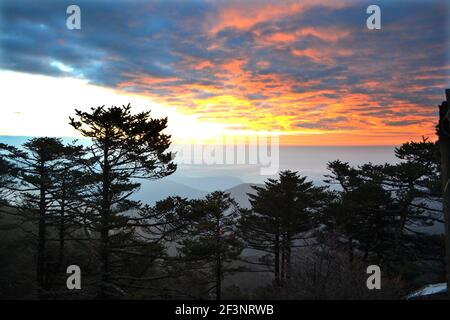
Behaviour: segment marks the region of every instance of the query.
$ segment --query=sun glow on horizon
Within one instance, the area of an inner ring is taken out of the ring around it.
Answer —
[[[264,136],[268,137],[273,136],[308,134],[316,135],[322,133],[312,130],[308,132],[299,131],[287,131],[249,130],[239,129],[239,125],[231,123],[216,123],[199,119],[199,115],[191,114],[182,114],[173,107],[168,107],[158,103],[144,95],[89,84],[87,80],[67,77],[63,78],[29,74],[2,70],[0,74],[0,84],[5,90],[2,96],[3,106],[0,110],[0,135],[13,136],[47,136],[80,137],[79,133],[68,124],[69,116],[74,115],[74,109],[88,110],[89,108],[101,105],[119,105],[131,103],[135,112],[151,109],[152,117],[169,117],[167,133],[171,134],[175,143],[197,143],[214,144],[227,139],[239,139],[239,137]],[[27,93],[23,94],[20,88],[27,88]]]
[[[88,110],[92,107],[103,106],[131,104],[134,112],[138,112],[150,109],[152,117],[169,117],[169,122],[167,132],[173,136],[174,142],[181,143],[185,140],[194,139],[201,141],[205,138],[223,135],[226,125],[201,121],[194,115],[184,115],[177,112],[175,108],[165,107],[144,96],[90,84],[86,80],[73,78],[58,78],[40,75],[34,75],[9,71],[0,71],[0,86],[5,90],[2,94],[2,107],[0,111],[0,135],[15,136],[47,136],[80,137],[80,134],[69,125],[69,116],[74,115],[74,109]],[[22,88],[27,88],[26,94],[21,92]]]
[[[173,142],[178,144],[187,143],[215,144],[224,142],[231,139],[237,140],[254,136],[278,137],[281,145],[395,145],[406,139],[402,136],[391,132],[383,136],[361,132],[357,135],[335,128],[332,132],[318,128],[292,130],[287,124],[284,129],[268,130],[263,125],[260,130],[252,128],[251,119],[246,119],[245,115],[239,117],[233,112],[225,110],[221,113],[222,119],[216,122],[207,119],[204,113],[187,113],[185,108],[180,109],[169,105],[164,101],[159,103],[155,98],[144,94],[129,92],[122,88],[116,89],[94,85],[83,79],[67,77],[61,78],[0,70],[0,84],[4,91],[2,98],[3,105],[0,111],[0,135],[19,136],[45,136],[80,137],[79,133],[68,124],[70,116],[74,115],[74,109],[88,110],[92,107],[100,106],[121,105],[131,103],[134,113],[150,109],[153,117],[169,117],[167,133],[172,135]],[[281,115],[272,119],[273,122],[283,123],[288,117]],[[237,103],[233,97],[228,100],[222,97],[231,104]],[[26,87],[26,93],[21,91]]]

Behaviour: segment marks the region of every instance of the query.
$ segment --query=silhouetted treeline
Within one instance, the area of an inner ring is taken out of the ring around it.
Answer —
[[[255,186],[249,197],[251,208],[243,210],[226,192],[214,191],[202,199],[187,199],[174,196],[158,202],[152,207],[130,199],[140,188],[139,179],[155,180],[172,174],[177,169],[170,151],[171,137],[163,132],[167,125],[167,118],[152,119],[149,112],[133,114],[129,106],[93,108],[90,112],[77,111],[69,123],[92,142],[87,146],[78,145],[76,141],[65,145],[60,138],[32,138],[21,147],[0,144],[0,292],[2,298],[72,299],[81,298],[138,298],[165,299],[186,298],[201,299],[246,298],[326,299],[341,298],[401,298],[407,291],[424,283],[443,279],[443,236],[430,234],[425,228],[442,222],[439,157],[436,144],[427,140],[406,143],[395,150],[399,162],[395,164],[352,166],[339,160],[328,162],[327,186],[316,186],[304,176],[292,171],[282,171],[277,179],[268,179],[263,186]],[[367,290],[365,266],[378,264],[383,272],[383,286],[381,291]],[[67,265],[78,265],[82,271],[82,290],[70,290],[66,287]],[[255,276],[255,283],[251,289],[240,284],[242,279]],[[235,277],[237,284],[226,281]]]

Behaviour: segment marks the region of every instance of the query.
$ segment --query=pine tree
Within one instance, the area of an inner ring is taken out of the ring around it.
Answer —
[[[172,154],[167,151],[171,143],[170,136],[162,132],[167,126],[167,118],[157,119],[150,118],[150,112],[131,114],[131,105],[106,108],[103,106],[91,109],[91,113],[76,110],[76,117],[71,119],[70,124],[84,136],[91,139],[87,157],[84,162],[86,169],[91,174],[91,190],[86,203],[91,209],[89,216],[89,225],[91,229],[99,234],[99,243],[98,250],[100,265],[100,280],[98,296],[102,298],[126,294],[120,286],[121,278],[120,273],[124,267],[120,262],[137,253],[132,249],[137,247],[133,237],[135,233],[130,212],[139,208],[140,204],[128,198],[141,186],[136,179],[158,179],[171,174],[177,169],[172,160]]]
[[[82,146],[74,145],[66,145],[62,156],[65,160],[60,164],[60,168],[54,173],[54,181],[52,191],[52,196],[55,201],[56,207],[52,216],[51,225],[54,228],[57,235],[58,247],[55,260],[52,264],[54,273],[65,273],[65,249],[67,240],[80,242],[87,239],[81,236],[81,230],[83,227],[83,214],[86,209],[83,203],[84,196],[89,185],[87,172],[83,171],[83,168],[79,160],[84,156],[85,151]]]
[[[71,163],[66,156],[82,150],[77,145],[65,146],[60,139],[44,137],[31,139],[24,144],[22,149],[4,145],[2,147],[3,156],[10,162],[14,169],[13,179],[16,184],[12,190],[16,192],[15,200],[11,204],[19,210],[17,214],[25,225],[25,223],[37,226],[37,232],[34,236],[37,242],[36,277],[38,296],[42,298],[47,298],[51,287],[50,264],[48,245],[50,234],[50,228],[54,225],[56,212],[59,210],[55,196],[58,191],[57,181],[58,177]]]
[[[269,266],[274,275],[276,285],[281,285],[290,278],[292,250],[297,247],[303,246],[302,240],[306,240],[306,233],[316,228],[316,219],[317,213],[322,206],[326,195],[323,187],[315,187],[312,182],[308,181],[296,172],[288,171],[281,171],[279,179],[268,179],[263,187],[254,186],[255,194],[249,194],[250,202],[252,206],[251,210],[243,210],[240,222],[240,229],[243,237],[249,247],[266,253],[266,256],[262,258],[260,264]]]
[[[398,210],[398,205],[396,205],[390,193],[383,188],[378,179],[371,180],[362,178],[359,171],[351,167],[346,163],[335,161],[328,164],[331,174],[327,175],[329,184],[338,180],[344,192],[339,193],[335,193],[335,198],[329,205],[323,214],[324,219],[322,222],[334,232],[345,234],[347,238],[347,250],[350,263],[353,262],[355,250],[363,252],[363,261],[367,261],[369,254],[376,254],[377,257],[375,262],[379,264],[383,258],[386,248],[391,245],[396,224],[395,215]],[[373,167],[366,166],[363,170],[371,171]]]
[[[1,206],[8,204],[8,199],[12,196],[13,192],[12,188],[14,185],[15,166],[5,157],[3,153],[9,149],[7,145],[0,143],[0,213],[2,209]]]
[[[323,214],[323,223],[328,226],[328,230],[346,237],[347,241],[349,257],[351,261],[356,250],[363,253],[362,259],[389,266],[391,270],[411,269],[412,263],[421,259],[440,260],[442,255],[439,245],[423,232],[419,231],[418,227],[430,226],[436,223],[443,222],[442,213],[439,207],[440,188],[439,183],[439,156],[435,144],[424,139],[419,142],[408,142],[395,150],[399,162],[395,164],[374,165],[370,163],[357,167],[352,167],[347,163],[336,161],[331,162],[327,165],[331,173],[326,181],[331,184],[338,184],[342,190],[335,193],[335,197]]]
[[[226,193],[217,191],[207,195],[204,200],[193,200],[191,206],[193,213],[191,217],[191,223],[188,228],[188,236],[180,241],[181,246],[180,251],[184,259],[188,261],[187,265],[198,273],[202,273],[207,282],[213,284],[207,290],[207,292],[215,290],[215,300],[220,300],[222,296],[222,283],[224,276],[238,270],[230,264],[239,256],[243,248],[242,242],[237,236],[237,232],[235,227],[239,211],[238,204]]]

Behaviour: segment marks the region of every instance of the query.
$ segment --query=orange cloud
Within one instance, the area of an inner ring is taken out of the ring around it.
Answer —
[[[185,83],[174,86],[169,83],[179,78],[162,78],[135,76],[132,80],[119,84],[120,88],[148,85],[161,89],[171,90],[171,97],[146,93],[163,104],[175,107],[183,113],[196,115],[201,119],[226,125],[231,128],[237,127],[255,131],[272,131],[284,133],[283,141],[287,144],[323,145],[334,144],[352,145],[365,144],[397,144],[412,137],[419,137],[423,135],[433,135],[434,123],[425,121],[421,114],[415,115],[418,110],[423,110],[424,106],[407,102],[400,99],[390,101],[390,108],[380,108],[379,97],[366,93],[352,93],[350,89],[317,89],[321,84],[321,80],[317,79],[299,83],[293,79],[275,74],[255,75],[245,69],[246,60],[242,59],[228,60],[221,65],[211,66],[221,80],[221,86]],[[359,85],[365,88],[386,88],[384,92],[389,92],[389,82],[367,81]],[[307,56],[313,59],[319,59],[321,54],[311,49],[295,52],[295,54]],[[407,118],[396,114],[407,108],[412,114]],[[302,92],[296,92],[294,86],[302,86]],[[387,116],[383,117],[376,113],[381,113]],[[350,135],[354,138],[346,140]]]
[[[301,57],[306,57],[316,62],[320,62],[323,55],[317,50],[315,49],[306,49],[302,50],[298,49],[293,49],[292,52],[293,55]]]
[[[254,3],[248,2],[235,4],[231,4],[221,9],[218,16],[214,17],[213,25],[210,29],[210,33],[214,34],[223,29],[228,28],[233,28],[241,30],[249,29],[259,23],[270,20],[275,20],[285,16],[294,14],[299,12],[304,6],[297,2],[293,2],[283,5],[281,0],[279,4],[267,4],[262,6]]]
[[[124,73],[123,76],[124,76],[130,79],[130,80],[123,82],[120,83],[116,86],[121,89],[129,87],[142,86],[159,85],[161,84],[174,82],[180,80],[180,78],[174,77],[163,77],[147,76],[142,74],[138,74]]]
[[[202,120],[222,124],[229,129],[238,128],[244,130],[277,132],[282,134],[282,142],[286,144],[315,145],[393,145],[412,139],[434,135],[434,118],[437,111],[423,101],[436,101],[436,89],[441,88],[445,78],[442,68],[428,67],[409,68],[401,51],[391,49],[383,50],[375,56],[373,47],[355,44],[355,29],[336,26],[302,26],[283,30],[274,22],[296,14],[300,15],[315,1],[297,2],[264,3],[242,2],[238,4],[231,2],[222,7],[209,28],[205,48],[209,51],[203,57],[184,55],[176,56],[183,62],[175,67],[181,76],[168,78],[148,77],[141,75],[129,75],[128,80],[119,84],[120,88],[148,86],[144,93],[164,105],[172,106],[183,113],[196,116]],[[227,40],[245,40],[245,51],[233,44],[232,51],[227,46]],[[408,53],[407,58],[411,60],[427,58],[427,52]],[[216,33],[227,28],[231,28],[240,32],[221,35]],[[296,42],[310,36],[323,41],[310,41]],[[336,7],[343,6],[349,2],[332,2]],[[163,90],[163,95],[152,89]],[[408,89],[408,95],[404,94],[406,84]]]
[[[210,68],[214,66],[210,61],[202,61],[192,67],[196,70],[202,70],[208,68]]]
[[[315,5],[321,5],[330,8],[341,8],[349,5],[353,1],[345,0],[336,0],[325,3],[319,0],[305,0],[301,1],[289,0],[280,0],[275,3],[264,3],[256,1],[228,1],[225,5],[220,8],[219,13],[210,17],[209,30],[210,34],[215,34],[220,31],[227,28],[231,28],[239,30],[248,30],[260,23],[277,20],[301,13]]]
[[[336,28],[332,28],[328,27],[325,28],[305,27],[289,33],[283,32],[276,32],[268,35],[264,37],[261,37],[260,42],[266,45],[272,45],[275,43],[279,43],[288,44],[296,41],[303,37],[313,36],[324,41],[329,42],[335,42],[340,40],[344,38],[349,35],[349,31],[345,30],[340,30]]]

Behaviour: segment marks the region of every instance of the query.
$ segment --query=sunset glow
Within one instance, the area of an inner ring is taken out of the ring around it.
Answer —
[[[51,1],[44,9],[37,4],[16,8],[14,1],[5,1],[0,7],[3,23],[1,36],[0,83],[6,92],[0,114],[0,135],[74,135],[66,121],[75,108],[88,108],[99,105],[128,103],[137,104],[139,108],[151,108],[155,115],[169,116],[170,130],[179,140],[195,138],[208,139],[224,135],[278,134],[285,145],[394,145],[423,136],[434,137],[437,109],[444,87],[448,86],[450,66],[447,62],[448,39],[446,21],[447,5],[437,0],[431,5],[419,2],[385,1],[382,30],[368,30],[365,26],[365,3],[360,1],[211,1],[189,2],[168,1],[146,4],[136,1],[126,4],[79,1],[84,14],[82,30],[69,31],[59,22],[64,20],[64,6]]]

